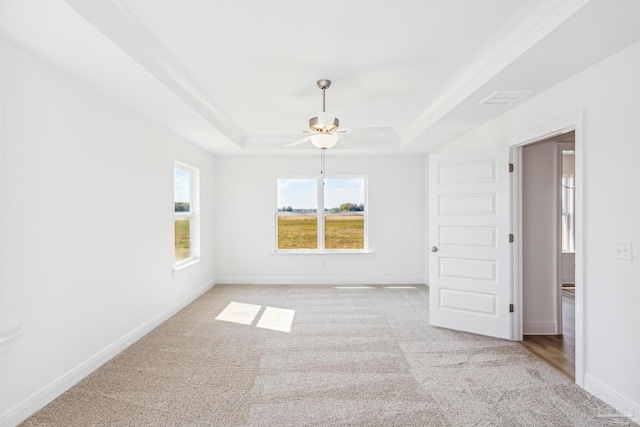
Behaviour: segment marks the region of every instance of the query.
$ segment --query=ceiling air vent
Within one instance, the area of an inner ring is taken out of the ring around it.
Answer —
[[[506,105],[514,103],[519,100],[525,97],[533,92],[532,90],[514,90],[512,91],[499,91],[494,93],[480,102],[478,105]]]

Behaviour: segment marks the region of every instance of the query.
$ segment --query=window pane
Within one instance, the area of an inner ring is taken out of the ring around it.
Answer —
[[[364,249],[364,215],[325,215],[324,219],[325,231],[325,249]]]
[[[190,227],[190,218],[186,217],[187,218],[176,218],[175,221],[174,231],[175,235],[175,254],[176,262],[186,259],[191,257]]]
[[[365,208],[364,204],[365,194],[365,182],[364,178],[330,178],[325,179],[324,194],[324,208],[325,212],[362,212]]]
[[[277,178],[277,202],[278,212],[311,213],[317,212],[317,180],[314,178],[295,179],[289,178]]]
[[[190,172],[179,168],[174,168],[174,192],[175,212],[190,212],[191,182],[191,176]]]
[[[575,238],[574,234],[575,222],[575,179],[573,174],[562,174],[562,181],[562,252],[575,252]]]
[[[317,249],[317,216],[313,215],[278,215],[278,249]]]

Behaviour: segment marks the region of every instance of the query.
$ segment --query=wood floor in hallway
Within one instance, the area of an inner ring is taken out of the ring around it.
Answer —
[[[564,288],[562,292],[562,303],[563,331],[563,335],[528,335],[524,337],[521,345],[572,379],[575,379],[575,289],[571,288]]]

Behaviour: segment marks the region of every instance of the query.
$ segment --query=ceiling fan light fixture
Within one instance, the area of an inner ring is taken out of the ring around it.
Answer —
[[[314,146],[322,149],[323,157],[325,149],[333,147],[338,141],[338,136],[349,133],[353,130],[357,132],[357,128],[349,130],[339,128],[339,120],[332,114],[326,112],[326,102],[325,93],[331,84],[331,80],[323,79],[317,82],[318,88],[322,90],[322,110],[317,116],[309,119],[309,130],[302,131],[311,135],[286,145],[289,146],[295,146],[310,140]],[[367,134],[377,137],[392,133],[392,128],[377,127],[375,128],[360,128],[368,130]]]
[[[319,148],[323,149],[327,149],[332,147],[336,144],[338,140],[338,136],[327,133],[318,133],[310,137],[312,144]]]
[[[312,131],[319,132],[330,132],[338,129],[339,125],[339,120],[329,113],[322,112],[318,114],[318,117],[314,117],[309,120],[309,126]]]

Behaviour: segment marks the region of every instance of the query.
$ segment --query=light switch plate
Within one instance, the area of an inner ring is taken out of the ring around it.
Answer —
[[[616,242],[614,249],[614,259],[627,260],[632,260],[632,242]]]

